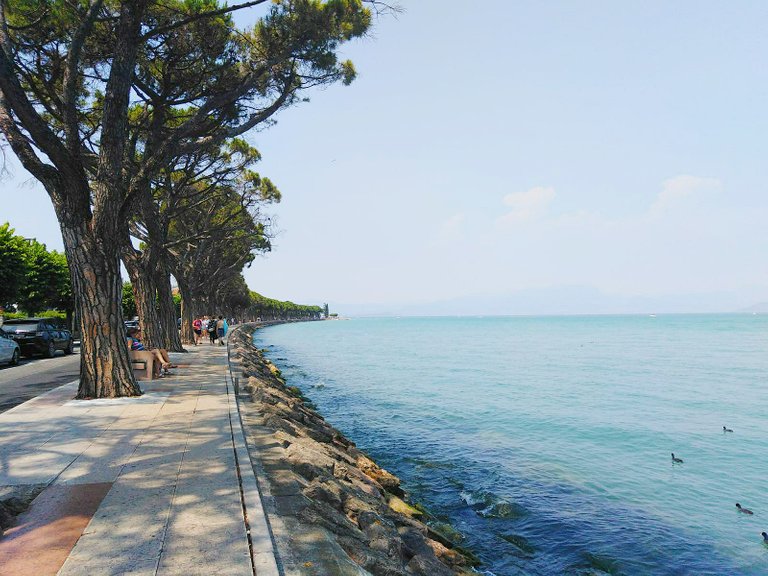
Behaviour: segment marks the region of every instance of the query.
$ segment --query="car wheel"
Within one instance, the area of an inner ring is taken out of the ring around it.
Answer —
[[[56,350],[55,343],[54,345],[53,341],[49,341],[46,352],[46,357],[51,358],[55,356]]]
[[[74,350],[74,341],[70,339],[67,346],[65,350],[65,354],[69,355],[73,354]]]
[[[12,357],[10,363],[10,365],[15,366],[19,364],[19,360],[20,354],[18,348],[13,351]]]

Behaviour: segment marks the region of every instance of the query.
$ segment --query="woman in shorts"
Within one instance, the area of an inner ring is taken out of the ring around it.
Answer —
[[[203,319],[199,318],[194,318],[192,325],[194,333],[194,345],[198,345],[202,337],[202,333]]]

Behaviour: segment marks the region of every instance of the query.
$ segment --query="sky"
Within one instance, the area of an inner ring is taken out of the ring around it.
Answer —
[[[251,288],[267,296],[309,305],[327,303],[340,314],[466,314],[706,312],[735,311],[768,300],[768,169],[766,140],[768,133],[768,35],[764,34],[768,3],[707,1],[645,2],[487,0],[481,3],[402,0],[403,14],[378,18],[369,37],[344,47],[342,56],[353,60],[360,76],[350,85],[312,91],[310,101],[279,113],[276,126],[248,136],[264,157],[258,169],[281,189],[283,201],[268,208],[279,231],[271,253],[258,257],[244,275]],[[56,249],[63,245],[47,195],[16,163],[1,183],[0,221],[8,220],[20,235],[36,237]]]

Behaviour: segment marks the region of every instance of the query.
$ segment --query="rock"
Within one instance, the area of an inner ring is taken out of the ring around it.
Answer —
[[[438,560],[434,555],[422,554],[418,554],[411,558],[406,567],[413,573],[424,576],[454,576],[454,572],[449,568]]]
[[[341,491],[338,486],[330,482],[323,482],[318,479],[314,479],[311,483],[302,493],[309,499],[324,502],[339,511],[343,511]]]
[[[426,540],[427,545],[431,548],[435,556],[444,563],[450,566],[464,566],[468,564],[467,559],[461,554],[455,550],[447,547],[440,543],[430,539]]]
[[[298,436],[302,433],[293,424],[286,420],[275,415],[269,415],[264,418],[263,423],[264,426],[277,430],[282,430],[293,436]]]
[[[375,523],[381,523],[385,521],[382,517],[374,512],[370,511],[364,511],[359,514],[357,518],[358,526],[364,531],[370,526]]]
[[[434,553],[424,536],[419,530],[411,527],[402,527],[397,530],[403,544],[405,554],[409,558],[422,554],[429,554]]]
[[[384,553],[369,547],[367,543],[362,543],[342,537],[340,537],[339,543],[350,558],[368,573],[377,576],[406,576],[410,574],[398,561],[392,559]]]
[[[362,493],[370,497],[381,497],[381,488],[377,484],[372,481],[368,480],[367,482],[355,477],[350,477],[346,480],[352,484],[354,488],[358,490]]]
[[[333,434],[325,430],[317,428],[311,427],[307,427],[305,431],[308,436],[313,439],[319,442],[326,443],[331,443],[333,439]]]
[[[420,516],[423,514],[420,510],[410,505],[397,496],[390,496],[388,502],[389,507],[394,511],[398,513],[403,514],[409,517]]]
[[[357,458],[356,466],[365,474],[376,481],[387,491],[397,496],[402,497],[405,495],[403,490],[400,487],[400,479],[381,468],[364,455]]]
[[[298,517],[303,521],[322,526],[337,535],[344,535],[362,541],[366,540],[364,533],[344,515],[339,512],[324,502],[316,501],[312,501],[309,505],[299,513]]]
[[[370,501],[355,495],[353,492],[348,492],[343,502],[343,509],[349,516],[357,518],[361,513],[374,511],[378,508],[376,501]]]
[[[369,547],[373,550],[379,551],[394,559],[401,559],[402,555],[402,542],[395,528],[392,524],[381,519],[370,524],[364,531],[369,540]]]

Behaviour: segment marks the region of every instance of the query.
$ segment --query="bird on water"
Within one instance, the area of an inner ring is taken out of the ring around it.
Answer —
[[[764,532],[761,533],[761,534],[763,538],[764,542],[764,543],[768,544],[768,533]]]
[[[674,463],[682,463],[684,462],[683,459],[675,457],[674,453],[671,453],[672,461]]]
[[[725,433],[729,432],[733,432],[733,430],[728,428],[725,426],[723,426],[723,432]]]
[[[745,514],[751,515],[755,514],[750,509],[744,508],[738,503],[736,503],[736,507],[738,511]]]

